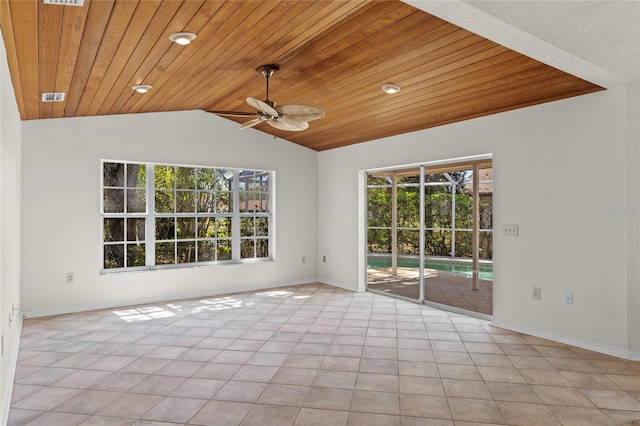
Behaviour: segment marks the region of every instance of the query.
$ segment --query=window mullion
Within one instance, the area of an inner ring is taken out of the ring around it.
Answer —
[[[240,245],[241,247],[240,230],[240,221],[239,206],[240,202],[239,171],[234,169],[233,176],[233,186],[232,190],[233,204],[232,229],[232,260],[240,260],[241,256]]]
[[[146,226],[145,233],[146,231],[146,263],[147,267],[154,266],[155,264],[155,168],[153,164],[147,164],[147,174],[146,189],[147,193]]]

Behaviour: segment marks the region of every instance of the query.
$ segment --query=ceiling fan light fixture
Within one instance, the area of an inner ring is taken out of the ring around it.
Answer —
[[[152,86],[147,84],[141,84],[143,85],[138,85],[132,86],[132,89],[139,93],[145,93],[152,88]]]
[[[175,33],[170,35],[169,38],[171,41],[176,43],[180,45],[187,45],[197,37],[197,35],[193,33],[187,32],[178,32],[180,33]]]
[[[382,85],[381,89],[386,93],[389,94],[393,94],[398,93],[401,89],[401,87],[395,84],[387,83],[389,84],[386,84]]]

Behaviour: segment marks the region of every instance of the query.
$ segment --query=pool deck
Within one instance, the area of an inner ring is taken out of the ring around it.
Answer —
[[[471,279],[457,274],[431,269],[425,269],[425,299],[429,301],[492,316],[492,281],[478,280],[478,290],[473,291]],[[391,268],[384,268],[368,269],[368,288],[379,291],[415,299],[419,298],[419,282],[418,269],[398,267],[396,276],[391,275]]]

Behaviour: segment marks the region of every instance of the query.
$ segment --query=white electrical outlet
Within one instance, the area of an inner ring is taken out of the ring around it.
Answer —
[[[516,224],[503,224],[503,235],[506,236],[517,237],[519,233],[519,226]]]
[[[536,300],[540,300],[541,298],[541,288],[539,287],[533,287],[532,296],[532,298]]]
[[[73,283],[74,281],[74,275],[71,271],[70,273],[66,273],[66,283]]]
[[[572,305],[573,303],[573,294],[572,292],[569,292],[565,293],[565,304],[569,304]]]
[[[301,258],[301,262],[304,263],[306,262],[306,256],[302,256]]]

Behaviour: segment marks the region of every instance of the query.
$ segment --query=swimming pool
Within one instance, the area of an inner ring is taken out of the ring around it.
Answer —
[[[453,259],[428,259],[425,259],[425,268],[454,273],[462,276],[471,277],[472,271],[472,264],[469,260]],[[391,267],[391,256],[379,256],[368,256],[368,268],[386,268]],[[493,281],[493,266],[492,262],[481,262],[479,265],[479,279],[489,281]],[[419,262],[418,258],[406,257],[398,257],[398,267],[413,268],[418,268]]]

